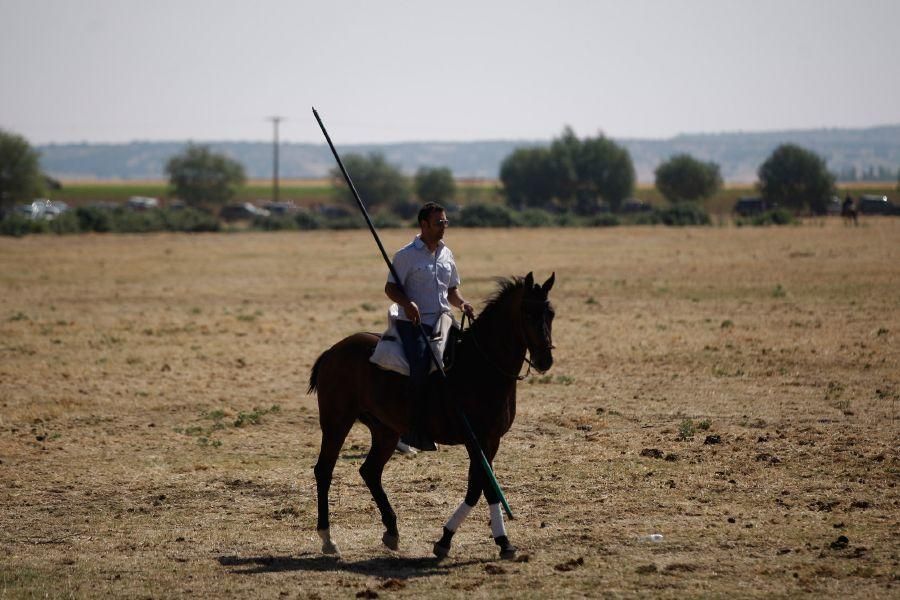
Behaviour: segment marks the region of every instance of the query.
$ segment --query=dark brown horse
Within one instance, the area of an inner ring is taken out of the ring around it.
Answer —
[[[553,365],[551,333],[554,311],[547,297],[556,276],[537,286],[530,272],[527,276],[504,280],[460,341],[452,367],[444,382],[437,373],[429,377],[425,426],[432,439],[441,444],[466,444],[469,456],[468,485],[465,499],[444,527],[443,535],[433,548],[439,559],[448,554],[453,534],[483,493],[490,507],[492,534],[503,558],[514,558],[516,550],[506,535],[498,496],[484,473],[478,450],[469,444],[458,412],[462,408],[489,462],[494,460],[501,438],[510,428],[515,418],[517,377],[529,352],[534,369],[546,371]],[[319,458],[315,468],[318,502],[318,529],[326,555],[339,553],[330,535],[328,497],[333,470],[344,440],[355,421],[360,420],[371,431],[372,447],[359,471],[374,499],[386,529],[381,541],[395,551],[399,542],[397,518],[382,486],[382,470],[394,451],[401,434],[409,429],[412,412],[406,377],[380,369],[368,360],[380,336],[370,333],[357,333],[338,342],[318,358],[311,371],[309,392],[317,391],[322,439]]]

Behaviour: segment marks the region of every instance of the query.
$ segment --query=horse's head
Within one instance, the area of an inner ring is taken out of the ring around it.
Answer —
[[[552,323],[555,313],[547,296],[555,281],[555,272],[541,285],[535,284],[533,275],[530,271],[523,280],[523,291],[521,303],[521,319],[526,345],[531,357],[531,364],[538,370],[542,372],[549,370],[553,363],[552,351],[554,347],[552,343]]]

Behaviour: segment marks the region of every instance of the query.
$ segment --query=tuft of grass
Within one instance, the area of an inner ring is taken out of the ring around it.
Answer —
[[[678,439],[683,441],[693,439],[696,432],[696,427],[692,419],[684,419],[679,426]]]
[[[234,423],[234,427],[243,427],[249,424],[255,425],[259,423],[262,417],[267,414],[280,412],[280,406],[276,404],[267,409],[255,407],[253,411],[247,412],[241,411]]]
[[[780,283],[777,283],[772,293],[772,297],[777,298],[782,298],[786,297],[787,293]]]

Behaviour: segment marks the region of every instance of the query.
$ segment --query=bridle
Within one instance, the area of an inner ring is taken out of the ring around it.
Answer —
[[[474,345],[481,355],[485,358],[489,365],[502,375],[514,380],[521,381],[525,379],[530,375],[532,368],[540,373],[546,372],[542,371],[536,367],[527,355],[523,357],[524,361],[529,365],[525,375],[513,374],[506,370],[496,363],[492,357],[482,348],[477,339],[475,332],[472,328],[474,320],[464,313],[460,322],[460,329],[462,333],[467,333],[472,340]],[[546,306],[550,301],[545,301],[523,300],[523,304],[530,303],[536,305]],[[468,330],[466,327],[466,321],[468,318],[469,324]],[[554,348],[551,341],[550,350]],[[529,348],[527,351],[530,356],[531,351]]]

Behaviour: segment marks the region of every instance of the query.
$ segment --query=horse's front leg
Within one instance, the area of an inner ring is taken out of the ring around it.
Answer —
[[[500,558],[507,560],[516,558],[517,548],[511,544],[507,536],[499,494],[489,480],[482,467],[479,463],[476,467],[481,472],[483,480],[483,492],[489,507],[491,532],[495,542],[500,547]],[[489,462],[493,469],[493,459],[499,447],[499,440],[487,448]],[[472,458],[470,456],[470,465]]]
[[[473,460],[470,452],[467,492],[465,498],[448,520],[444,526],[441,539],[434,544],[433,553],[439,558],[445,558],[449,553],[453,537],[458,528],[465,520],[478,501],[482,493],[482,466]]]
[[[496,543],[500,548],[500,556],[504,559],[514,559],[517,549],[509,542],[505,527],[499,497],[491,485],[481,463],[481,458],[477,449],[469,449],[469,460],[468,485],[465,500],[459,506],[444,526],[442,538],[433,546],[433,553],[439,558],[444,558],[449,554],[452,539],[456,531],[477,503],[483,492],[488,502],[491,519],[492,534]],[[491,464],[497,450],[498,443],[487,445],[488,461]]]

